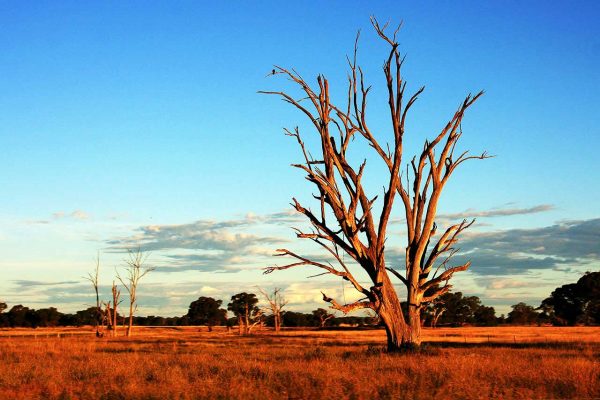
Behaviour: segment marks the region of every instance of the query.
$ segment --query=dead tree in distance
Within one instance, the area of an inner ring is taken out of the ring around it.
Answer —
[[[456,168],[467,160],[488,158],[487,152],[474,156],[467,152],[455,153],[457,143],[462,134],[461,123],[466,111],[484,92],[466,96],[451,119],[432,140],[426,140],[420,155],[407,162],[403,158],[405,123],[410,109],[423,91],[424,86],[408,97],[405,93],[406,85],[401,70],[404,59],[398,48],[397,30],[388,34],[388,24],[381,26],[375,18],[370,18],[377,35],[390,47],[383,65],[392,130],[391,144],[382,146],[367,122],[367,98],[371,88],[365,85],[363,71],[357,64],[358,34],[356,39],[353,56],[349,61],[347,100],[342,106],[331,101],[328,81],[322,74],[317,77],[318,86],[314,89],[293,69],[275,66],[275,74],[287,77],[300,89],[301,95],[296,97],[282,91],[264,91],[260,93],[277,95],[303,113],[319,135],[320,149],[307,149],[298,129],[284,131],[298,142],[304,161],[293,166],[304,171],[307,180],[316,186],[317,192],[314,196],[319,203],[318,212],[306,207],[294,198],[292,206],[309,220],[312,226],[310,231],[297,230],[297,237],[313,241],[325,249],[338,263],[339,267],[310,259],[287,249],[279,249],[276,255],[293,257],[295,261],[286,265],[269,267],[265,273],[301,266],[314,266],[350,282],[365,298],[349,304],[341,304],[323,293],[323,298],[332,308],[346,313],[360,309],[373,309],[385,324],[388,351],[421,345],[420,309],[450,289],[449,280],[456,272],[467,270],[470,264],[450,266],[449,261],[456,252],[455,246],[461,233],[474,222],[464,220],[448,227],[437,235],[436,212],[441,193]],[[357,166],[349,162],[348,149],[358,136],[363,138],[388,170],[381,203],[374,207],[378,195],[368,195],[362,181],[367,159]],[[386,248],[391,212],[398,197],[403,208],[407,232],[404,270],[386,263]],[[342,254],[346,254],[367,273],[370,281],[366,286],[355,278]],[[406,286],[407,312],[402,311],[400,300],[392,282],[392,276]],[[427,290],[438,286],[437,290]]]
[[[328,320],[332,319],[336,316],[335,315],[330,313],[326,310],[322,308],[318,308],[318,309],[312,311],[313,316],[317,319],[318,319],[319,325],[320,328],[324,328]]]
[[[156,268],[150,267],[145,267],[145,263],[147,259],[148,255],[143,253],[139,247],[136,251],[128,250],[128,259],[125,260],[126,266],[126,275],[123,279],[117,271],[117,278],[125,288],[129,296],[129,320],[126,333],[128,337],[132,335],[133,319],[134,312],[137,310],[137,288],[140,280],[147,274]]]
[[[281,289],[275,288],[271,294],[260,288],[259,290],[268,303],[268,307],[272,314],[274,319],[274,328],[275,332],[279,333],[281,326],[281,316],[283,307],[289,303],[284,298],[281,293]]]
[[[100,258],[98,252],[96,259],[96,263],[95,267],[94,272],[88,273],[88,276],[84,278],[90,281],[94,289],[96,300],[96,314],[94,320],[96,331],[96,337],[102,337],[103,333],[99,330],[103,320],[102,315],[102,308],[99,295],[99,278]]]
[[[121,293],[114,281],[111,289],[112,295],[112,301],[107,302],[105,307],[106,311],[106,317],[108,321],[108,326],[112,337],[117,337],[117,328],[118,324],[117,321],[118,311],[118,307],[122,301],[120,298]]]
[[[113,338],[117,336],[117,331],[118,323],[117,319],[118,315],[118,306],[121,304],[122,300],[120,300],[121,291],[117,288],[117,286],[113,280],[112,291],[113,306],[112,325],[113,329],[112,334]]]

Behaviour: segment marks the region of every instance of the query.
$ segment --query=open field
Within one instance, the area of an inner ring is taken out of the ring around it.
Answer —
[[[132,338],[96,339],[91,329],[12,329],[0,331],[0,398],[123,399],[133,398],[154,399],[238,398],[243,399],[389,398],[400,399],[575,398],[600,398],[600,328],[508,327],[496,328],[424,329],[426,349],[418,354],[389,355],[381,351],[386,337],[382,330],[331,331],[288,330],[277,336],[268,331],[260,331],[250,337],[240,337],[221,328],[210,334],[204,328],[140,328]]]

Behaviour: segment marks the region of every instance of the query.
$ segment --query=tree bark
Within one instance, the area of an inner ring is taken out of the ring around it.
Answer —
[[[250,319],[249,314],[249,307],[247,303],[245,307],[244,324],[244,328],[243,332],[246,336],[249,332]]]
[[[117,319],[117,306],[115,305],[113,310],[113,314],[112,316],[113,320],[112,321],[112,325],[113,329],[111,333],[111,336],[116,337],[117,335],[118,320]]]
[[[116,285],[114,281],[113,280],[112,293],[113,303],[112,318],[111,323],[113,328],[111,332],[112,337],[116,337],[117,335],[118,319],[117,321],[118,315],[118,306],[120,303],[119,299],[120,295],[120,290],[118,290]]]
[[[414,348],[418,348],[421,344],[421,326],[420,308],[418,307],[409,305],[409,310],[408,337],[405,343],[405,347]]]
[[[275,314],[274,317],[274,322],[275,332],[279,332],[280,330],[280,323],[281,325],[280,318],[280,314]]]
[[[128,337],[130,337],[132,333],[133,319],[133,304],[131,304],[130,307],[129,319],[129,323],[127,328],[126,335]]]
[[[387,338],[387,348],[388,352],[397,352],[408,346],[408,341],[410,337],[409,332],[409,328],[406,323],[401,308],[401,304],[396,292],[387,278],[388,285],[382,286],[380,301],[380,308],[378,313],[385,327]]]
[[[111,306],[111,302],[107,302],[105,308],[105,317],[107,321],[107,328],[110,332],[111,330],[111,335],[114,330],[112,312]]]

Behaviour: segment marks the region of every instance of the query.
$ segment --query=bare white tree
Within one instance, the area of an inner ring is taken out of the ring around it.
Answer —
[[[111,288],[112,296],[112,301],[105,302],[105,317],[107,321],[112,337],[117,337],[117,329],[118,325],[117,321],[118,315],[118,306],[121,304],[122,300],[120,300],[121,291],[118,288],[115,282],[113,280],[112,290]]]
[[[117,271],[117,277],[126,290],[129,295],[129,321],[126,333],[127,337],[132,335],[133,320],[134,312],[137,311],[137,290],[139,282],[144,276],[155,269],[154,267],[146,267],[145,264],[149,254],[142,252],[139,247],[136,251],[128,250],[128,257],[125,261],[126,264],[125,275],[124,279]]]
[[[281,289],[275,288],[271,294],[260,288],[258,288],[261,293],[267,302],[268,303],[268,307],[272,314],[274,319],[274,326],[275,332],[279,332],[281,327],[281,316],[283,307],[289,302],[285,299],[281,293]]]
[[[102,337],[103,335],[100,329],[103,320],[102,317],[102,308],[99,293],[99,279],[100,257],[98,251],[96,259],[96,263],[94,271],[89,273],[87,277],[83,277],[87,280],[90,281],[93,287],[95,293],[96,301],[96,312],[94,320],[96,331],[96,337]]]

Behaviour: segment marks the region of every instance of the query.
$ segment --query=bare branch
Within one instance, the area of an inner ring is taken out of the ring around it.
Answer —
[[[322,292],[321,292],[323,296],[323,300],[331,304],[330,308],[341,311],[345,314],[347,314],[355,310],[359,309],[363,309],[367,308],[375,310],[376,308],[376,304],[372,302],[368,301],[358,301],[353,303],[341,305],[334,299],[327,296]]]
[[[131,336],[133,324],[133,315],[137,308],[137,289],[140,279],[156,268],[153,267],[145,267],[146,260],[149,256],[149,253],[145,253],[139,248],[135,251],[128,249],[128,258],[124,261],[126,265],[126,275],[124,279],[117,270],[117,278],[125,288],[129,295],[130,304],[129,311],[129,323],[127,331],[127,336]]]

